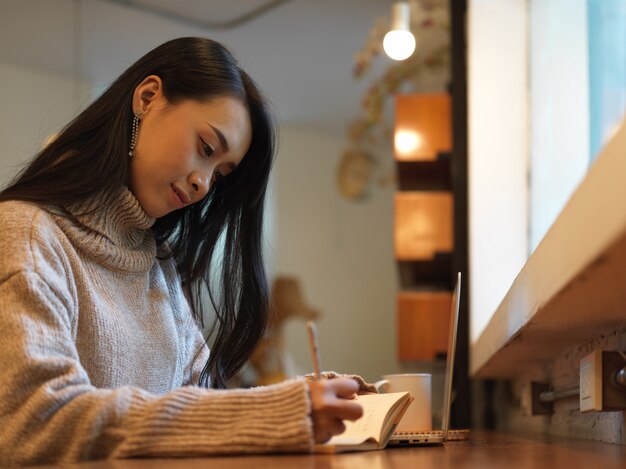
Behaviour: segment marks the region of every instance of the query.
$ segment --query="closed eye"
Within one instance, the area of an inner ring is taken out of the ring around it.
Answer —
[[[208,157],[212,156],[215,152],[215,148],[211,145],[207,143],[203,140],[201,140],[202,142],[202,150],[205,155],[206,156]]]

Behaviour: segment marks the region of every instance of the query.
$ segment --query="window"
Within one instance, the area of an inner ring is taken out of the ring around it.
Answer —
[[[626,105],[626,0],[531,0],[529,4],[529,23],[530,155],[530,251],[534,250],[550,227],[585,174],[590,164],[623,119]]]

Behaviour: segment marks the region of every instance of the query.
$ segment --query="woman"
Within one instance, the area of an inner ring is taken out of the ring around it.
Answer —
[[[343,430],[343,419],[358,419],[362,409],[348,398],[367,387],[361,380],[341,378],[316,382],[299,379],[268,387],[245,390],[225,390],[228,381],[243,365],[264,331],[268,311],[267,286],[260,253],[263,203],[274,150],[274,128],[265,103],[254,83],[221,45],[207,39],[181,38],[158,46],[125,71],[99,98],[68,125],[0,195],[0,328],[3,332],[0,359],[0,466],[118,457],[173,456],[272,451],[305,451]],[[211,354],[198,326],[207,292],[218,317]]]

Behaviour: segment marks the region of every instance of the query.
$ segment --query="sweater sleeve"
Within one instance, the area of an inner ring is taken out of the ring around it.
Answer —
[[[60,290],[55,283],[30,270],[20,270],[0,279],[0,364],[0,466],[6,466],[78,461],[111,457],[179,456],[277,451],[309,451],[313,443],[307,385],[302,379],[257,389],[218,391],[187,386],[162,395],[154,395],[138,388],[97,389],[93,386],[82,366],[72,338],[72,323],[69,308],[72,302],[71,294]]]

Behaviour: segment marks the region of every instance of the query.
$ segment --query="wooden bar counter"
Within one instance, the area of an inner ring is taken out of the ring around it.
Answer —
[[[537,437],[513,436],[499,433],[473,432],[469,442],[451,442],[443,446],[408,448],[392,448],[380,451],[343,454],[237,456],[185,459],[110,460],[79,464],[37,466],[38,468],[113,469],[192,469],[287,468],[307,469],[311,468],[372,469],[392,468],[397,469],[411,468],[420,469],[455,469],[460,468],[483,469],[499,468],[514,469],[567,469],[582,468],[601,469],[626,468],[626,446],[582,440],[573,440],[554,437]]]

